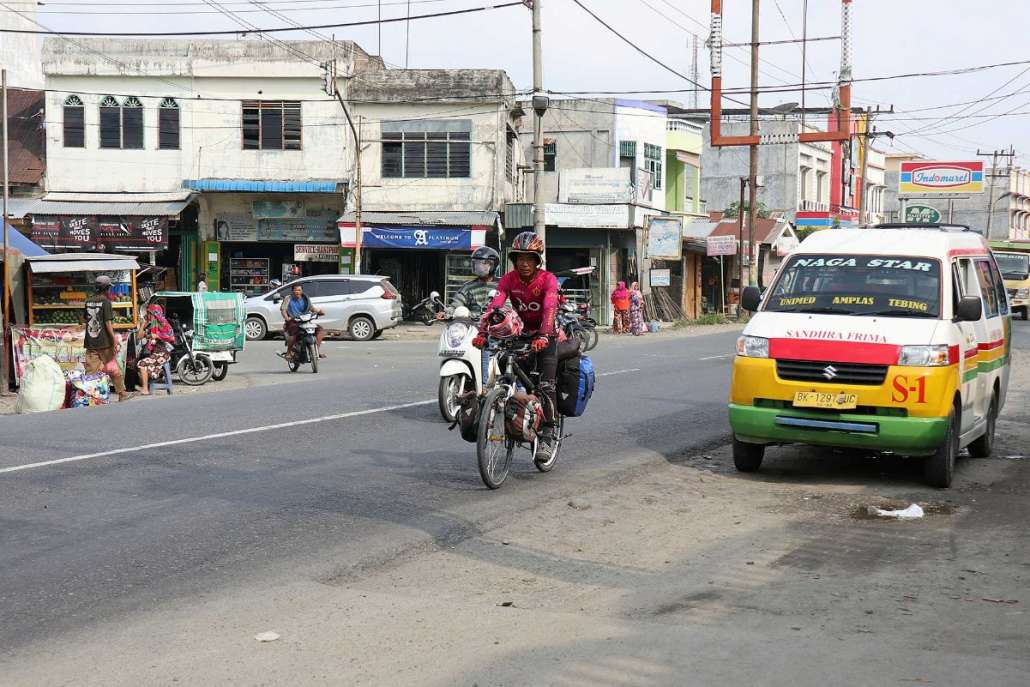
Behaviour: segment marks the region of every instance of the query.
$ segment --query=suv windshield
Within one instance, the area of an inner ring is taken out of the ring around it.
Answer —
[[[1016,253],[995,253],[994,255],[1004,279],[1015,280],[1023,280],[1027,279],[1030,272],[1030,254]]]
[[[940,313],[940,262],[932,259],[897,256],[852,256],[827,254],[823,255],[800,255],[792,257],[784,268],[774,288],[765,300],[765,311],[901,317],[938,317]]]

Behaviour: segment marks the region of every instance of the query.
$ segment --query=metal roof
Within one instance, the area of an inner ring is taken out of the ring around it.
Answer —
[[[719,223],[703,218],[698,218],[683,222],[683,238],[706,239],[712,233]]]
[[[49,255],[25,258],[30,264],[33,273],[88,272],[124,270],[136,270],[140,268],[136,258],[120,255],[96,253],[65,253],[67,254]]]
[[[492,211],[425,211],[395,212],[363,211],[362,216],[362,224],[380,224],[413,226],[418,225],[459,226],[494,226],[499,218],[499,213]],[[344,214],[338,221],[352,224],[355,220],[354,211],[350,211]]]
[[[187,192],[185,198],[174,199],[158,194],[86,194],[52,193],[36,201],[24,214],[41,215],[159,216],[176,216],[192,201],[194,194]]]
[[[334,193],[341,192],[341,186],[345,187],[347,182],[334,180],[284,181],[236,179],[192,179],[183,181],[183,187],[194,191],[209,192],[255,192],[276,193],[280,192],[303,193]]]

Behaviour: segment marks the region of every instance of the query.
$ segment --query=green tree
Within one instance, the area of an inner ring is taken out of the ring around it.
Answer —
[[[740,202],[734,202],[725,209],[723,216],[726,218],[738,218]],[[769,218],[770,214],[768,209],[763,203],[759,202],[757,206],[757,216],[762,219]],[[745,215],[749,210],[749,203],[745,201],[744,206],[743,204]]]

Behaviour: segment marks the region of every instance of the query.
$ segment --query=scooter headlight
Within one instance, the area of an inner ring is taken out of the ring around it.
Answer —
[[[461,347],[468,332],[469,328],[467,324],[459,322],[455,322],[448,325],[446,332],[446,337],[449,347],[453,349],[457,349]]]

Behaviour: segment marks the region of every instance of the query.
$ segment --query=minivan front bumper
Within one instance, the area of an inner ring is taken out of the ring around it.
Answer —
[[[783,408],[766,408],[729,404],[730,423],[736,438],[743,442],[759,444],[796,443],[827,446],[886,450],[915,455],[932,453],[944,442],[949,418],[895,417],[863,414],[839,413],[828,414]]]

